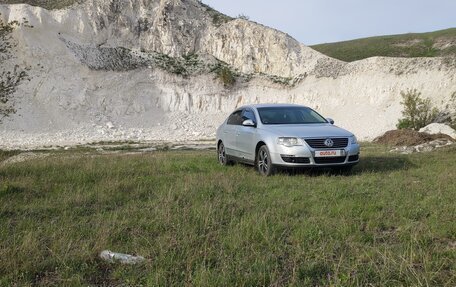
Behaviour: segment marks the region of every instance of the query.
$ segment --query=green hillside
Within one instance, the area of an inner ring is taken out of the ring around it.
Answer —
[[[426,57],[449,56],[456,56],[456,28],[449,29],[426,33],[414,33],[398,35],[383,36],[366,38],[334,43],[329,43],[310,46],[315,50],[334,58],[349,62],[363,59],[375,56],[402,57]]]

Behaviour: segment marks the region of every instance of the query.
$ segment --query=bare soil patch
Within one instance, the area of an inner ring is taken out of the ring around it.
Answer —
[[[381,136],[374,139],[374,142],[394,146],[413,146],[421,144],[430,142],[434,140],[441,139],[445,139],[454,142],[454,139],[447,135],[439,133],[440,134],[432,134],[424,133],[412,130],[390,130]]]

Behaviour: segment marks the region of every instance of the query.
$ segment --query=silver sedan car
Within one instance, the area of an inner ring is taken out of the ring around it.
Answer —
[[[287,104],[259,104],[240,107],[233,112],[217,130],[217,151],[219,163],[223,165],[239,162],[255,165],[260,174],[268,176],[273,174],[280,167],[329,167],[342,170],[348,170],[359,161],[359,154],[360,148],[356,138],[353,134],[334,125],[334,120],[326,119],[309,107]]]

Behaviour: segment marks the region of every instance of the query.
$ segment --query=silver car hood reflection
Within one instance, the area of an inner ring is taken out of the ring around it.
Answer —
[[[353,135],[353,134],[339,127],[329,124],[300,124],[294,125],[290,124],[280,125],[262,125],[261,129],[269,131],[283,137],[289,137],[312,138],[317,138],[340,137],[349,137]]]

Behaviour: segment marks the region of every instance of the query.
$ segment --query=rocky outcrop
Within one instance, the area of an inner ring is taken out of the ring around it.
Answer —
[[[35,27],[47,26],[59,34],[61,39],[76,40],[81,44],[103,48],[121,48],[149,53],[158,53],[177,58],[192,54],[208,54],[231,65],[243,73],[262,73],[286,77],[294,76],[312,70],[320,59],[325,59],[331,62],[337,62],[301,44],[286,34],[255,23],[240,19],[232,19],[215,11],[196,0],[171,0],[137,1],[111,0],[113,1],[86,0],[83,4],[77,4],[66,10],[51,11],[26,5],[13,5],[3,7],[3,14],[7,21],[22,20],[23,16]]]
[[[301,44],[286,34],[253,22],[228,17],[195,0],[88,0],[61,10],[48,10],[23,4],[13,5],[0,5],[0,21],[6,25],[17,23],[7,36],[13,44],[5,50],[10,57],[1,61],[0,72],[4,73],[16,69],[27,74],[15,86],[9,97],[16,113],[4,119],[0,127],[0,146],[36,146],[60,143],[73,143],[106,140],[168,140],[209,139],[214,137],[215,128],[232,109],[243,104],[265,102],[292,102],[310,106],[335,119],[337,124],[353,131],[363,140],[369,140],[394,127],[401,114],[400,92],[409,88],[415,88],[431,99],[434,105],[443,109],[456,89],[456,60],[440,58],[404,59],[379,57],[348,63],[329,58]]]

